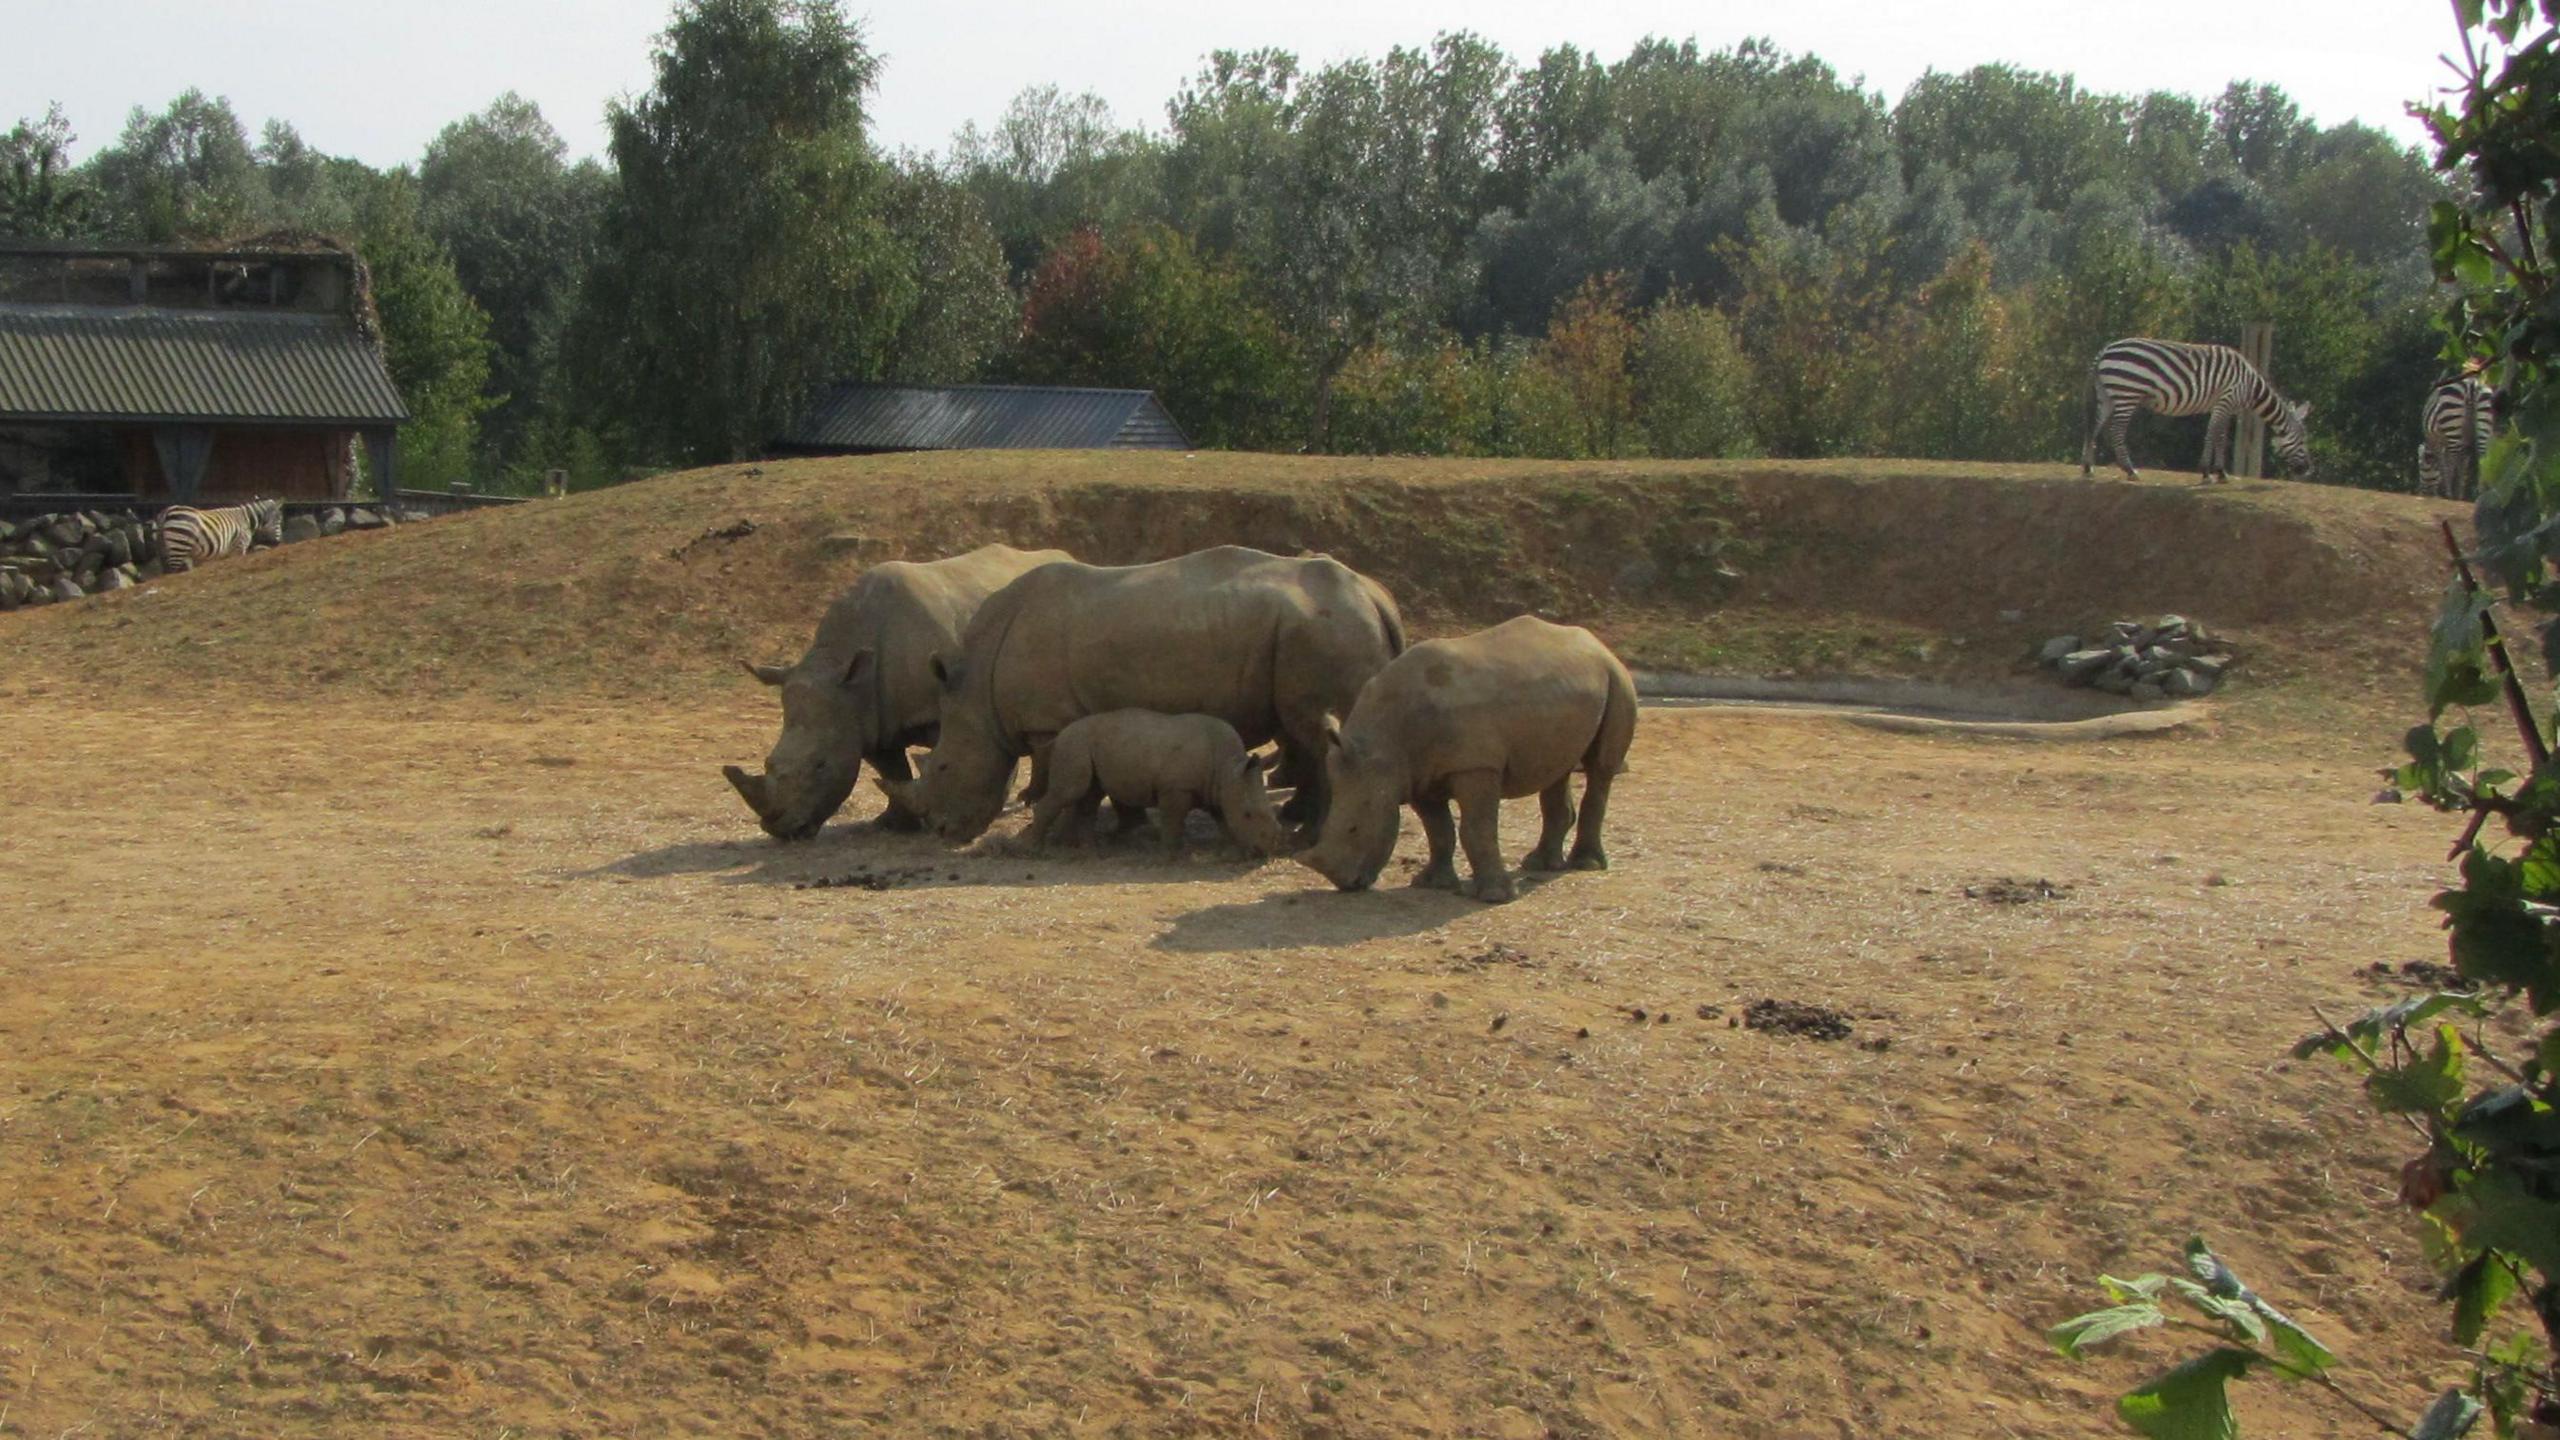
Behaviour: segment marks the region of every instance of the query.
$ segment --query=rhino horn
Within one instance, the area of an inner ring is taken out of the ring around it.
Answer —
[[[735,765],[726,765],[721,772],[740,795],[761,818],[769,810],[769,795],[766,777],[760,774],[752,774]]]
[[[761,664],[742,660],[741,664],[749,674],[765,685],[778,686],[784,684],[792,667],[780,664]]]

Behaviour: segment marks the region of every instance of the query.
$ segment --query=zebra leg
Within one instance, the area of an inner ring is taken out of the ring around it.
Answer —
[[[2126,407],[2118,410],[2110,416],[2107,431],[2113,455],[2126,480],[2138,481],[2140,477],[2130,456],[2128,444],[2129,429],[2134,413],[2132,408]]]
[[[2220,476],[2226,440],[2228,420],[2227,412],[2218,405],[2210,414],[2205,431],[2204,450],[2199,467],[2199,484],[2212,484]]]

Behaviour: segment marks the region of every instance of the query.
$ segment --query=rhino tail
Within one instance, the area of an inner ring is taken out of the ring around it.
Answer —
[[[1594,776],[1624,774],[1638,711],[1638,700],[1631,674],[1621,663],[1609,665],[1608,688],[1600,724],[1585,759],[1586,774]]]
[[[1371,587],[1379,622],[1387,642],[1390,658],[1400,655],[1407,649],[1408,641],[1399,608],[1392,595],[1382,586],[1372,582]]]

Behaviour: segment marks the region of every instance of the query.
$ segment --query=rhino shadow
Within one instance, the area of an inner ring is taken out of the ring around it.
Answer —
[[[1211,905],[1179,916],[1149,944],[1152,949],[1174,953],[1207,954],[1340,946],[1426,933],[1487,912],[1488,906],[1444,891],[1393,887],[1352,893],[1339,893],[1310,873],[1308,887],[1265,895],[1253,901]],[[1518,877],[1523,904],[1546,877]]]
[[[1146,884],[1232,881],[1272,862],[1246,856],[1200,827],[1205,817],[1195,815],[1187,858],[1165,859],[1151,827],[1102,839],[1094,847],[1035,852],[1013,830],[956,850],[926,835],[890,833],[862,823],[831,825],[809,841],[780,843],[761,836],[677,843],[638,852],[574,874],[573,878],[655,879],[713,873],[720,884],[897,889],[973,886],[1027,888],[1060,885]]]

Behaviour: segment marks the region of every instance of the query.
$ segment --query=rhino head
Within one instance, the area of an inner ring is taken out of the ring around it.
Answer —
[[[873,749],[875,652],[865,648],[843,663],[812,654],[796,666],[747,664],[745,668],[761,682],[780,689],[784,715],[783,731],[758,775],[734,765],[723,767],[723,774],[755,813],[764,831],[781,841],[813,837],[844,802],[858,779],[861,756]]]
[[[1362,890],[1373,885],[1390,860],[1400,830],[1400,810],[1408,787],[1403,765],[1356,737],[1346,740],[1339,726],[1328,717],[1325,729],[1327,748],[1324,762],[1330,791],[1322,830],[1315,844],[1293,857],[1343,890]]]
[[[936,746],[921,759],[913,782],[875,776],[875,782],[894,804],[919,818],[925,826],[948,844],[966,844],[985,832],[1002,810],[1016,759],[996,731],[990,696],[967,694],[965,665],[936,654],[931,668],[942,689],[941,724]]]
[[[1217,808],[1225,827],[1241,844],[1264,856],[1283,854],[1289,849],[1289,833],[1275,812],[1265,782],[1264,770],[1277,763],[1279,755],[1259,756],[1247,752],[1237,766],[1218,776]]]

